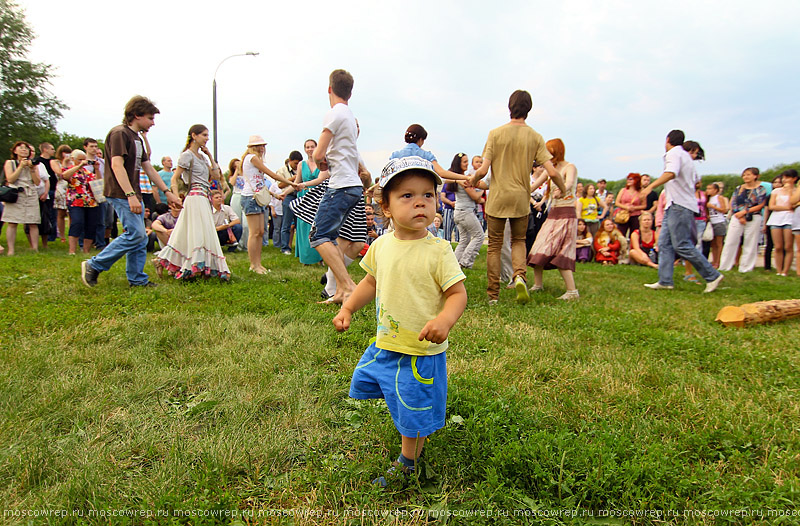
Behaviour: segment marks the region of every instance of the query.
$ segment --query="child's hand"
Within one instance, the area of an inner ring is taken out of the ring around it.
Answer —
[[[350,326],[351,320],[351,312],[343,308],[342,308],[332,321],[335,327],[338,332],[342,332],[348,330]]]
[[[418,340],[421,341],[426,340],[436,344],[442,343],[448,338],[449,331],[452,326],[441,320],[438,317],[429,321],[423,328],[419,335]]]

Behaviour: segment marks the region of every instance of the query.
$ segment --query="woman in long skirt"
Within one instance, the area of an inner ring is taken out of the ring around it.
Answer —
[[[295,241],[296,253],[302,263],[308,265],[317,263],[323,261],[317,250],[310,246],[309,236],[313,221],[307,221],[299,216],[296,226],[296,239]],[[304,145],[304,149],[307,154],[307,161],[302,161],[298,170],[301,175],[301,183],[308,183],[317,179],[320,173],[320,171],[313,159],[313,152],[318,143],[313,139],[307,139]],[[305,188],[297,193],[297,198],[302,198],[309,190]]]
[[[553,188],[553,199],[547,218],[538,234],[528,257],[528,265],[533,266],[535,281],[530,290],[533,292],[543,290],[543,270],[558,268],[566,285],[566,293],[558,298],[564,300],[572,300],[580,298],[575,284],[573,273],[575,269],[577,222],[575,200],[577,181],[577,171],[574,165],[565,161],[565,148],[561,139],[552,139],[546,143],[546,147],[553,157],[552,161],[555,168],[563,177],[567,195],[562,196],[558,188]],[[548,176],[545,172],[531,185],[537,189]]]
[[[180,177],[189,187],[189,192],[184,201],[184,206],[167,244],[158,254],[154,261],[158,274],[162,275],[164,270],[177,279],[189,279],[197,277],[217,277],[224,281],[230,280],[230,272],[215,229],[209,195],[211,175],[220,176],[219,167],[205,145],[209,139],[208,129],[204,125],[196,124],[189,129],[186,147],[180,157],[173,177]]]

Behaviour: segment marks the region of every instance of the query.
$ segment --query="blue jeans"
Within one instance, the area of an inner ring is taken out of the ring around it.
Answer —
[[[229,227],[233,234],[237,243],[241,240],[243,229],[242,224],[237,224]],[[221,246],[224,246],[230,244],[230,241],[228,233],[226,228],[226,230],[217,231],[218,238]],[[235,250],[235,246],[231,246],[228,251]]]
[[[363,197],[363,190],[361,186],[341,188],[327,188],[320,202],[310,236],[310,246],[314,248],[326,242],[336,243],[339,231],[347,215]]]
[[[147,237],[144,224],[144,204],[139,214],[132,213],[127,199],[115,198],[107,198],[123,225],[123,232],[108,245],[98,254],[89,260],[89,265],[94,269],[101,272],[108,271],[115,262],[127,255],[126,266],[126,275],[130,284],[135,286],[147,284],[149,280],[148,275],[143,271],[147,258]]]
[[[693,211],[678,205],[672,204],[665,212],[658,244],[659,250],[659,284],[672,287],[675,255],[690,262],[695,269],[705,281],[709,282],[718,278],[720,274],[693,244],[691,238],[691,231],[696,228]]]
[[[282,226],[282,220],[283,216],[276,214],[272,216],[273,222],[273,233],[272,238],[273,242],[273,246],[277,248],[281,248],[282,238],[281,234]]]
[[[96,232],[94,238],[96,248],[103,248],[105,245],[105,238],[106,220],[107,210],[111,205],[107,202],[99,203],[100,215],[96,227]]]
[[[284,198],[283,205],[283,214],[280,231],[280,237],[278,247],[282,250],[290,250],[291,242],[291,228],[295,223],[296,217],[290,206],[291,202],[295,200],[297,194],[289,194]]]
[[[48,200],[50,203],[50,207],[48,211],[50,223],[51,228],[48,237],[48,241],[55,241],[57,234],[57,211],[54,207],[55,190],[51,189],[48,194]]]

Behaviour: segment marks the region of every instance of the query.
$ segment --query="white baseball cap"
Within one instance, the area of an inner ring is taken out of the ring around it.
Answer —
[[[406,157],[392,159],[384,166],[378,184],[382,188],[394,177],[399,174],[409,170],[422,170],[431,174],[434,178],[437,185],[442,184],[442,180],[434,170],[432,163],[418,156],[410,156]]]

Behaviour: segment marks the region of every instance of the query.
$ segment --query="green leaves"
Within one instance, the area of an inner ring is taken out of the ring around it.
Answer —
[[[24,18],[23,11],[14,2],[7,0],[0,0],[0,159],[8,158],[10,146],[17,140],[27,140],[36,146],[44,140],[42,135],[51,134],[55,130],[56,122],[67,107],[54,96],[48,89],[53,68],[47,64],[30,62],[26,57],[34,35]]]

